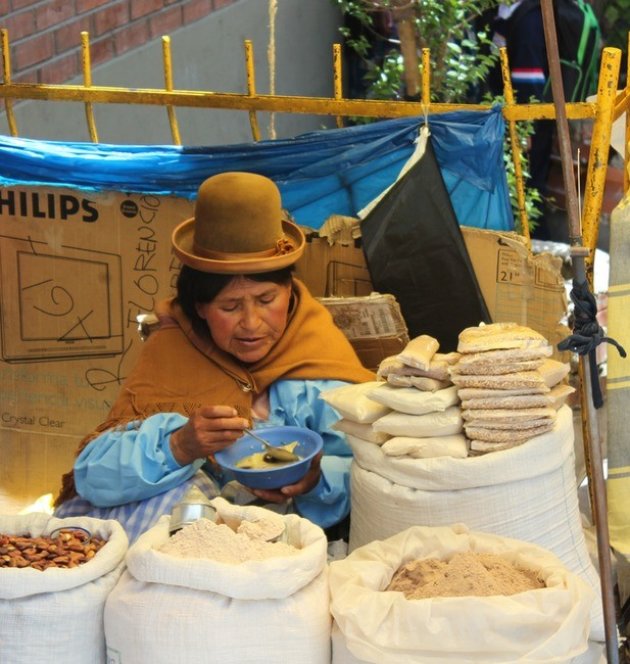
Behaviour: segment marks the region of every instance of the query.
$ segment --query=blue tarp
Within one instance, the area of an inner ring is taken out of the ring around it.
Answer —
[[[210,175],[229,170],[256,172],[272,178],[280,188],[285,206],[298,223],[318,230],[330,214],[353,216],[392,183],[411,154],[424,118],[415,117],[383,121],[345,128],[312,132],[290,139],[225,146],[134,146],[46,141],[0,137],[0,185],[56,186],[93,191],[108,190],[194,198],[201,182]],[[428,120],[436,156],[459,223],[463,225],[499,230],[513,230],[513,221],[503,160],[504,121],[499,106],[487,111],[461,111],[429,116]]]

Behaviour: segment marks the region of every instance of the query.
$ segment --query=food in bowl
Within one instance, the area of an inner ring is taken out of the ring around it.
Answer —
[[[267,451],[262,451],[247,456],[239,460],[236,464],[237,467],[244,469],[254,469],[271,468],[279,464],[293,463],[291,461],[283,460],[278,458],[270,457]],[[289,452],[293,453],[299,441],[294,441],[285,445],[277,446],[278,449],[283,449]]]
[[[272,445],[278,447],[292,443],[297,443],[292,451],[300,457],[297,461],[285,463],[271,462],[267,468],[240,468],[238,462],[246,457],[259,453],[264,453],[263,445],[253,437],[246,434],[230,446],[215,454],[215,460],[224,469],[231,472],[236,480],[248,488],[269,489],[276,489],[299,482],[308,471],[312,460],[323,448],[323,441],[319,433],[303,427],[293,426],[281,426],[277,427],[266,427],[256,430]]]

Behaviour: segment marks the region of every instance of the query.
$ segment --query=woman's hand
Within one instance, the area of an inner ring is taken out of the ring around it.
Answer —
[[[203,406],[193,412],[186,424],[170,435],[170,444],[172,453],[176,461],[181,465],[187,465],[200,458],[204,458],[226,448],[243,435],[243,429],[249,425],[248,420],[239,416],[235,408],[228,406]]]
[[[323,452],[321,452],[314,457],[306,474],[300,481],[292,485],[288,485],[277,490],[253,489],[248,490],[259,498],[268,502],[277,503],[286,502],[289,498],[306,493],[313,489],[317,484],[321,475],[320,465]]]

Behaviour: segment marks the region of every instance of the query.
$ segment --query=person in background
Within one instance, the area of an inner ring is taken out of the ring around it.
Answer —
[[[193,217],[176,226],[171,237],[174,252],[182,264],[174,298],[160,303],[156,310],[160,325],[145,341],[136,364],[126,379],[106,421],[81,442],[73,469],[62,478],[62,489],[56,501],[55,517],[86,515],[120,520],[132,541],[172,509],[193,483],[211,498],[229,483],[230,478],[213,462],[213,454],[237,441],[248,426],[297,425],[320,432],[324,441],[323,454],[314,459],[304,479],[278,490],[250,490],[256,499],[279,509],[293,510],[326,529],[340,523],[349,513],[349,471],[352,453],[343,435],[331,427],[340,417],[319,395],[322,391],[346,384],[374,380],[374,374],[363,367],[348,340],[334,323],[329,313],[292,274],[293,266],[304,251],[305,239],[300,227],[284,218],[279,190],[272,180],[252,173],[228,172],[208,178],[199,188]]]
[[[506,47],[509,62],[511,81],[517,103],[528,103],[532,100],[544,101],[549,77],[542,14],[539,3],[522,13],[517,11],[526,0],[519,0],[510,4],[500,4],[493,25],[493,40],[497,47]],[[536,228],[532,231],[532,237],[542,240],[552,240],[545,216],[546,210],[544,200],[548,195],[547,181],[549,176],[550,162],[554,133],[554,120],[536,120],[527,153],[529,164],[529,175],[527,186],[538,190],[543,200]],[[494,94],[504,94],[499,67],[493,71],[490,81],[490,88]]]

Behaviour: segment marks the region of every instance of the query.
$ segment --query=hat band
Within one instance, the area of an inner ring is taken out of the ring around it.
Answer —
[[[200,246],[195,242],[193,242],[193,251],[198,255],[209,259],[230,261],[231,260],[237,260],[263,258],[289,253],[295,249],[293,243],[285,237],[278,239],[275,247],[270,249],[254,252],[225,252],[212,250]]]

